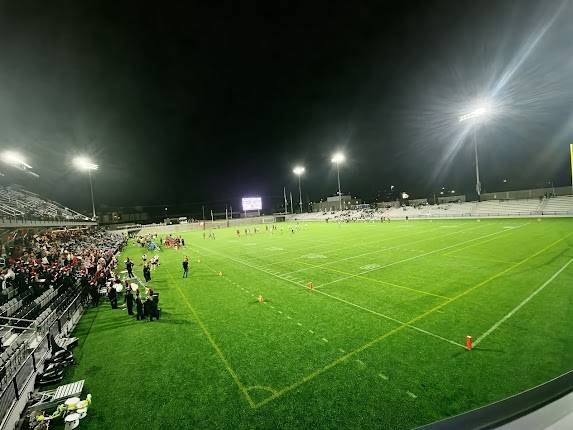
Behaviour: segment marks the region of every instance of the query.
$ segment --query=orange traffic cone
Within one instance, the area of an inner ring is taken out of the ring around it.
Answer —
[[[312,281],[311,280],[308,284],[308,288],[311,290],[314,290],[314,285]]]
[[[466,348],[468,351],[472,349],[472,337],[468,335],[467,337],[466,335]]]

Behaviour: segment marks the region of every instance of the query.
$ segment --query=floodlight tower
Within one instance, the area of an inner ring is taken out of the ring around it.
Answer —
[[[342,195],[340,181],[340,170],[339,168],[341,163],[345,161],[345,157],[343,153],[339,152],[338,152],[333,155],[333,156],[331,160],[332,163],[336,164],[337,170],[338,186],[339,204],[339,208],[342,212]]]
[[[97,170],[99,166],[91,161],[89,158],[81,156],[74,158],[73,163],[76,168],[81,171],[86,171],[88,172],[90,187],[92,205],[93,219],[94,220],[96,219],[96,215],[94,197],[93,190],[92,177],[92,173],[91,175],[92,170]]]
[[[476,178],[476,191],[478,195],[478,200],[480,199],[481,193],[481,186],[479,170],[479,161],[477,147],[477,125],[487,119],[492,114],[492,108],[489,102],[482,102],[477,104],[475,108],[469,112],[462,115],[458,118],[460,123],[464,122],[471,121],[471,130],[473,135],[475,160]]]
[[[0,159],[5,163],[37,178],[40,176],[31,170],[33,167],[27,164],[26,160],[20,153],[12,151],[5,151],[0,154]]]
[[[293,168],[293,173],[298,177],[299,197],[299,201],[300,211],[302,214],[303,210],[302,198],[301,187],[301,177],[304,173],[306,169],[302,166],[295,166],[294,170]]]

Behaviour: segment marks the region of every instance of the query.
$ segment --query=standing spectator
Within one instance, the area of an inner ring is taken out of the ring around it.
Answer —
[[[143,273],[145,281],[145,282],[149,282],[151,279],[151,273],[149,265],[149,263],[145,263],[144,267],[143,268]]]
[[[182,263],[183,271],[183,278],[187,278],[188,277],[189,265],[188,257],[186,256],[183,261]]]
[[[98,288],[96,282],[93,281],[89,283],[90,296],[91,295],[93,305],[96,307],[99,305],[99,300],[100,296]]]
[[[136,319],[138,320],[142,320],[144,319],[143,310],[143,304],[141,299],[139,290],[137,290],[136,293],[136,297],[135,301],[136,305],[136,313],[137,311]]]
[[[109,286],[108,297],[110,301],[112,309],[116,309],[117,307],[117,291],[113,285]]]
[[[131,287],[129,284],[129,281],[125,280],[125,302],[127,306],[128,314],[129,315],[133,315],[133,304],[134,300]]]
[[[125,264],[126,264],[126,267],[129,279],[134,277],[133,271],[133,267],[134,265],[132,261],[128,257]]]

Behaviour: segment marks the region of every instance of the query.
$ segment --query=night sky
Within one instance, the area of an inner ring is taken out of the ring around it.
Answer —
[[[415,197],[426,197],[443,186],[470,194],[474,190],[473,149],[458,120],[477,97],[494,99],[496,111],[477,131],[484,190],[541,186],[549,179],[562,186],[569,183],[568,143],[573,142],[573,3],[557,1],[273,1],[250,2],[172,1],[14,1],[0,1],[0,149],[19,149],[41,178],[23,178],[3,166],[4,181],[15,181],[74,208],[89,208],[88,179],[70,167],[70,158],[82,152],[101,164],[94,181],[97,206],[168,205],[176,207],[203,203],[220,209],[226,202],[237,205],[241,195],[263,195],[266,208],[281,198],[284,185],[298,198],[296,179],[290,170],[299,162],[308,168],[302,185],[305,199],[317,200],[337,192],[336,175],[329,158],[337,148],[346,152],[347,160],[341,171],[342,189],[371,201],[391,184]]]

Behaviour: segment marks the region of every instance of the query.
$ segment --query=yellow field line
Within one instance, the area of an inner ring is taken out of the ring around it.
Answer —
[[[315,378],[321,374],[345,361],[349,358],[367,349],[394,334],[406,328],[410,325],[435,312],[445,306],[490,282],[496,279],[517,267],[538,256],[573,234],[573,231],[565,236],[553,242],[534,254],[509,267],[495,274],[461,293],[447,301],[442,303],[427,311],[398,327],[354,350],[335,360],[329,364],[304,377],[299,381],[292,384],[280,390],[274,395],[256,404],[254,408],[258,408],[271,401],[282,396],[287,393],[297,388]]]
[[[241,382],[237,374],[233,369],[223,353],[207,329],[205,325],[194,308],[178,286],[176,282],[174,282],[175,286],[192,313],[194,318],[197,322],[213,348],[216,352],[223,363],[226,369],[251,407],[254,408],[255,404],[249,394],[247,389]],[[175,280],[170,272],[167,272],[174,281]]]
[[[355,275],[354,277],[370,281],[388,285],[398,288],[414,292],[425,295],[428,295],[448,300],[450,299],[449,297],[424,291],[392,283],[376,279],[371,278],[361,275]],[[352,273],[332,268],[321,266],[316,266],[306,262],[299,262],[310,267],[323,269],[326,270],[346,275],[353,275]]]

